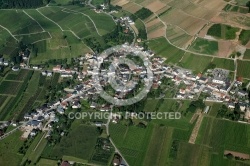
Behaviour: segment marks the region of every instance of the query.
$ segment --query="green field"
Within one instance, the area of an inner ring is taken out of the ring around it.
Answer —
[[[212,41],[200,38],[197,38],[192,44],[189,49],[191,51],[197,52],[205,54],[214,55],[216,55],[218,51],[218,42],[216,41]]]
[[[250,59],[250,49],[247,49],[244,54],[243,60],[244,59]]]
[[[240,35],[239,38],[239,39],[243,45],[246,45],[250,40],[249,38],[250,34],[250,30],[242,30]]]
[[[69,59],[73,57],[78,57],[78,56],[90,51],[90,50],[83,42],[78,39],[70,32],[66,31],[62,32],[60,28],[55,24],[44,17],[35,10],[27,10],[26,12],[38,21],[43,28],[48,32],[49,32],[52,37],[52,39],[40,41],[34,44],[34,48],[35,48],[37,52],[37,56],[34,52],[31,58],[31,63],[35,64],[39,64],[50,59],[62,59],[67,58]]]
[[[238,60],[237,62],[238,64],[237,75],[245,78],[250,78],[249,65],[250,67],[250,61],[244,61]]]
[[[184,51],[181,50],[169,44],[165,38],[159,38],[157,39],[151,40],[147,43],[150,49],[154,51],[156,55],[161,56],[167,58],[166,62],[174,64],[179,62],[179,61],[182,57],[184,55]]]
[[[239,30],[239,28],[237,28],[223,24],[215,24],[211,26],[208,31],[207,34],[218,38],[227,40],[231,40],[236,38],[236,32],[240,31]]]
[[[1,25],[8,29],[11,33],[16,35],[33,33],[42,32],[43,30],[38,23],[33,20],[21,10],[1,10],[0,19],[0,25]]]
[[[53,147],[48,145],[43,152],[42,157],[54,159],[61,159],[64,155],[71,156],[86,160],[90,160],[91,157],[94,150],[98,134],[96,130],[96,127],[92,126],[83,125],[80,125],[72,127],[70,133],[66,136],[62,137],[61,141]]]
[[[212,57],[205,56],[201,56],[189,53],[186,53],[181,61],[179,65],[182,67],[186,68],[191,69],[197,72],[203,72],[207,67],[211,61],[212,59]]]
[[[216,65],[217,68],[222,68],[228,70],[234,71],[234,67],[235,69],[234,65],[234,61],[229,59],[218,58],[214,58],[212,62],[212,63]]]
[[[8,136],[8,138],[3,140],[1,140],[0,147],[0,161],[1,165],[15,166],[19,165],[22,159],[23,155],[19,154],[18,153],[19,148],[23,145],[23,141],[20,140],[20,135],[21,137],[22,133],[21,131],[17,131],[12,134],[13,135]]]

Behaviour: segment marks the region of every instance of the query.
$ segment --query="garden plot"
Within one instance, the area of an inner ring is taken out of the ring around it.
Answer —
[[[153,12],[157,12],[158,11],[166,6],[167,5],[158,0],[156,0],[146,6],[146,8],[147,8]]]

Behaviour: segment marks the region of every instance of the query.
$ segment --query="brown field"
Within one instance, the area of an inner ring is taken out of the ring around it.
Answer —
[[[250,40],[246,45],[247,48],[250,48]]]
[[[203,7],[198,6],[194,4],[189,4],[185,9],[184,7],[183,11],[193,16],[198,17],[202,19],[209,20],[214,17],[217,13],[217,11],[207,9]]]
[[[159,27],[159,28],[149,33],[148,34],[148,39],[151,39],[160,37],[165,36],[166,29],[164,25],[163,27]]]
[[[209,25],[208,25],[203,28],[199,33],[199,37],[204,38],[206,35],[208,30],[211,26],[213,24]]]
[[[165,6],[156,12],[154,12],[158,15],[170,9],[171,7],[167,5]]]
[[[166,4],[172,1],[173,0],[162,0],[160,1]]]
[[[130,2],[128,1],[130,0],[115,0],[111,2],[113,5],[123,6],[124,5]]]
[[[145,7],[149,5],[151,2],[152,4],[152,0],[144,0],[139,4]]]
[[[219,40],[218,43],[219,50],[218,51],[218,56],[221,57],[227,57],[232,53],[234,49],[233,50],[234,46],[233,43],[230,41],[223,40]]]
[[[128,2],[130,3],[126,3],[126,4],[122,6],[123,9],[129,11],[129,12],[134,14],[136,12],[142,8],[142,7],[137,4],[136,4],[133,2]]]
[[[160,21],[160,19],[156,18],[155,19],[150,21],[146,23],[146,28],[148,28],[154,25],[159,23]]]
[[[156,0],[146,6],[146,8],[147,8],[153,12],[156,12],[161,9],[165,7],[167,5],[163,3],[158,0]]]
[[[181,28],[186,31],[189,35],[196,35],[200,30],[200,29],[208,22],[191,16],[186,14],[180,10],[174,9],[168,13],[161,16],[161,19],[168,24],[172,24],[177,26]],[[176,16],[178,16],[178,19],[176,19]]]
[[[190,3],[188,0],[173,0],[175,1],[170,1],[172,2],[168,3],[168,5],[178,9],[183,9],[187,7]]]
[[[167,26],[166,35],[168,39],[169,39],[171,43],[177,46],[183,48],[187,48],[189,44],[190,45],[193,40],[194,37],[187,34],[182,30],[179,28],[173,25],[169,25]]]
[[[204,0],[200,3],[198,4],[202,6],[203,6],[208,9],[213,10],[217,10],[217,11],[219,10],[220,11],[225,7],[227,3],[225,1],[221,0],[208,0],[210,1],[206,0]]]

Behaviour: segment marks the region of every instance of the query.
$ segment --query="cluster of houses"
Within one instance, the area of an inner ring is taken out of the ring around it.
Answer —
[[[241,88],[242,82],[238,81],[232,81],[229,77],[229,71],[217,68],[213,69],[209,69],[206,73],[194,75],[192,71],[174,66],[164,65],[165,58],[157,57],[153,56],[153,52],[149,51],[142,51],[147,58],[150,59],[150,69],[153,73],[153,81],[152,88],[157,89],[162,83],[161,79],[164,77],[172,80],[177,87],[179,87],[177,92],[173,98],[179,99],[196,100],[202,92],[207,94],[205,101],[222,102],[228,106],[228,108],[234,109],[236,103],[240,103],[240,109],[245,112],[246,119],[250,119],[250,114],[248,96],[247,98],[248,93]],[[83,57],[78,58],[78,63],[82,66],[84,66],[82,71],[80,72],[76,69],[66,69],[59,65],[53,67],[52,71],[42,71],[42,75],[49,76],[56,72],[61,74],[61,77],[69,77],[73,78],[73,75],[76,74],[78,79],[81,83],[74,88],[67,91],[68,95],[60,100],[53,103],[48,106],[39,108],[34,112],[30,114],[27,114],[23,117],[29,121],[26,126],[30,126],[34,129],[42,129],[47,127],[41,125],[46,121],[55,122],[59,119],[55,117],[56,113],[63,114],[67,108],[71,107],[74,109],[81,108],[80,99],[91,99],[90,108],[102,111],[109,111],[113,108],[111,104],[101,104],[97,102],[99,98],[99,93],[96,89],[96,81],[92,79],[93,72],[98,59],[101,59],[95,54],[88,54]],[[100,69],[100,84],[104,87],[110,83],[110,77],[113,77],[116,82],[121,81],[121,84],[117,83],[118,87],[115,92],[114,97],[123,99],[126,98],[126,94],[129,94],[129,91],[123,92],[120,88],[119,92],[119,85],[124,86],[129,90],[133,89],[139,80],[144,80],[147,75],[147,70],[145,70],[145,66],[136,64],[128,66],[119,64],[119,61],[125,56],[122,51],[116,51],[112,55],[102,59],[103,64],[107,66]],[[140,48],[131,48],[131,52],[136,52]],[[79,94],[78,96],[68,100],[71,96]],[[112,118],[115,124],[119,118]],[[125,84],[132,80],[128,86]],[[118,75],[113,73],[120,73]],[[130,77],[132,73],[133,77]]]

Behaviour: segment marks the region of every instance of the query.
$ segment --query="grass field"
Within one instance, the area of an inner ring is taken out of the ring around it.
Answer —
[[[190,48],[188,49],[195,52],[204,53],[202,54],[216,55],[218,51],[218,42],[216,41],[211,41],[201,38],[197,38],[192,44]]]
[[[250,74],[249,70],[250,62],[248,61],[244,61],[238,60],[237,62],[238,64],[237,75],[245,78],[250,78]]]

